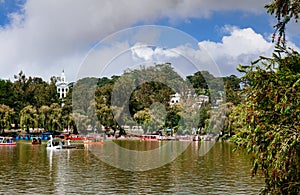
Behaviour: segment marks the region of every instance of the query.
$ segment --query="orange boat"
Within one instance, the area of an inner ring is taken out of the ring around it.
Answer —
[[[84,141],[84,145],[94,145],[99,144],[100,145],[104,144],[104,141],[96,141],[86,140],[88,141]]]

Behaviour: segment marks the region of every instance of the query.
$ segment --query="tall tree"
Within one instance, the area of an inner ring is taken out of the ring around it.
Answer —
[[[36,108],[30,105],[23,108],[20,113],[20,124],[23,129],[24,127],[26,131],[29,132],[30,128],[37,128],[38,122],[38,117]]]
[[[286,49],[285,37],[285,29],[286,25],[291,18],[298,19],[300,8],[300,0],[274,0],[266,6],[268,12],[275,15],[278,21],[275,27],[276,33],[278,30],[277,46],[272,58],[260,57],[260,59],[248,66],[240,66],[239,70],[245,74],[242,79],[245,81],[244,96],[244,102],[233,111],[232,116],[232,127],[238,132],[234,138],[239,148],[244,148],[253,158],[253,167],[252,172],[254,176],[259,171],[265,176],[265,187],[261,194],[300,194],[300,92],[300,55],[296,51]]]
[[[0,130],[3,132],[4,129],[8,127],[10,127],[12,116],[14,112],[13,109],[6,105],[2,104],[0,104]]]
[[[134,118],[138,123],[138,124],[142,125],[144,132],[144,134],[146,134],[148,130],[147,126],[148,128],[147,123],[148,125],[151,119],[150,110],[148,109],[144,109],[146,110],[141,110],[137,112],[134,114]]]
[[[1,80],[0,78],[0,104],[4,104],[11,107],[14,107],[14,103],[16,100],[16,96],[15,92],[13,88],[13,83],[11,81],[7,80]]]
[[[96,111],[97,117],[100,122],[100,124],[104,126],[106,134],[109,134],[111,129],[115,129],[113,134],[115,133],[116,129],[116,121],[115,121],[111,107],[111,94],[113,89],[113,85],[109,83],[97,88],[95,94],[96,107]]]
[[[223,78],[225,87],[225,98],[226,102],[230,102],[234,104],[235,105],[239,104],[241,102],[240,91],[240,78],[234,75],[229,75],[231,76],[225,77]]]
[[[25,92],[27,87],[27,79],[25,75],[21,70],[20,73],[18,75],[14,75],[15,82],[14,80],[13,85],[13,89],[15,93],[16,99],[15,98],[15,103],[13,107],[15,111],[15,112],[19,114],[22,109],[26,106],[26,102],[23,100],[25,100],[24,95]],[[14,121],[17,126],[20,124],[20,117],[17,115],[15,115],[14,120],[16,121]]]
[[[67,104],[65,104],[62,108],[62,128],[65,129],[73,131],[74,134],[75,125],[74,116],[73,118],[72,110],[72,106]]]
[[[265,177],[266,187],[264,193],[270,192],[276,194],[299,194],[300,190],[300,108],[300,86],[300,55],[293,52],[291,53],[286,53],[286,57],[282,58],[276,57],[267,59],[263,67],[257,66],[241,67],[241,70],[246,72],[245,79],[247,79],[247,85],[245,89],[245,102],[237,108],[239,112],[235,112],[233,124],[233,128],[238,131],[235,140],[239,147],[246,148],[253,156],[253,175],[260,169]],[[273,65],[279,68],[274,69]]]
[[[46,130],[50,130],[51,126],[50,125],[50,120],[51,108],[48,106],[44,105],[39,108],[39,122],[40,128],[44,128]]]
[[[50,120],[50,130],[53,131],[57,130],[61,130],[63,129],[62,122],[62,108],[59,104],[55,103],[54,103],[52,104],[51,104],[50,108],[51,110],[49,118]]]
[[[45,95],[46,94],[44,106],[45,105],[49,106],[54,103],[59,103],[59,99],[56,86],[55,83],[56,85],[57,80],[55,76],[52,76],[50,79],[50,83],[48,84],[44,90]],[[69,91],[67,95],[70,93]]]

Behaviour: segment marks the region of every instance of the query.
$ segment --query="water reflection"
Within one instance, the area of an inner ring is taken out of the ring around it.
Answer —
[[[102,161],[114,167],[129,171],[141,171],[150,170],[161,167],[164,165],[173,161],[183,152],[184,152],[191,142],[179,142],[175,141],[163,142],[153,141],[155,142],[141,141],[108,141],[103,145],[93,145],[89,146],[89,150]]]
[[[120,193],[124,194],[133,193],[143,194],[158,193],[163,193],[208,194],[257,194],[263,184],[262,178],[250,179],[249,166],[249,158],[240,154],[231,152],[232,148],[231,144],[225,143],[216,143],[214,147],[204,156],[199,156],[199,151],[202,143],[195,142],[187,148],[188,149],[174,161],[156,169],[140,172],[125,171],[118,169],[102,162],[89,150],[75,150],[47,151],[45,145],[35,146],[25,143],[21,143],[12,148],[0,148],[0,172],[1,176],[0,181],[1,186],[0,190],[0,194],[17,194],[21,193],[30,194],[113,194]],[[125,142],[121,144],[131,147],[129,142]]]

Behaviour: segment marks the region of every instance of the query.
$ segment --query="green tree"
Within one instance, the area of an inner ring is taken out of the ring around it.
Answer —
[[[166,122],[166,127],[170,128],[174,128],[174,129],[176,133],[178,129],[185,130],[186,130],[191,133],[193,129],[194,130],[198,129],[199,121],[199,115],[201,108],[199,104],[199,100],[192,95],[193,94],[188,93],[186,94],[181,96],[180,101],[180,102],[174,105],[168,113],[168,114]]]
[[[245,102],[237,108],[240,112],[234,112],[232,117],[238,120],[232,122],[235,129],[238,130],[235,140],[239,147],[246,148],[249,153],[253,154],[253,175],[260,169],[265,177],[266,187],[263,193],[267,194],[269,192],[276,194],[298,194],[300,191],[300,133],[300,100],[300,87],[300,54],[293,52],[291,53],[285,53],[287,57],[281,58],[275,54],[273,58],[263,60],[267,62],[262,64],[263,67],[253,65],[248,67],[246,66],[241,67],[241,71],[245,71],[246,75],[244,77],[247,81],[247,85],[245,89]]]
[[[215,104],[217,99],[221,97],[221,95],[224,91],[224,78],[220,77],[216,77],[211,74],[207,71],[198,71],[200,72],[196,72],[193,76],[187,76],[187,81],[189,81],[198,95],[201,94],[208,95],[210,98],[210,102],[214,104]],[[228,79],[225,81],[232,81],[233,79]],[[233,86],[229,85],[227,86],[233,87],[235,83],[232,85]],[[233,82],[227,82],[228,84],[230,83],[231,84]],[[233,78],[233,74],[232,77]]]
[[[103,125],[105,128],[105,133],[107,134],[111,134],[110,131],[111,130],[113,131],[112,135],[114,136],[117,130],[120,129],[120,128],[117,123],[114,117],[111,107],[105,104],[98,104],[97,107],[97,115],[100,121],[101,125]]]
[[[63,129],[72,130],[74,131],[75,127],[75,123],[74,118],[72,112],[72,106],[67,104],[62,107],[62,127]]]
[[[239,70],[245,74],[243,78],[245,85],[243,96],[244,100],[241,105],[237,106],[231,115],[232,120],[231,128],[236,129],[236,136],[234,136],[234,140],[238,147],[245,149],[253,158],[253,165],[252,174],[254,175],[259,171],[265,176],[265,187],[261,194],[300,194],[300,188],[300,108],[300,88],[300,55],[295,51],[286,49],[285,36],[285,27],[289,20],[293,18],[298,19],[300,8],[300,0],[276,0],[266,5],[268,13],[275,14],[278,22],[275,28],[274,38],[276,33],[278,33],[277,46],[273,54],[272,58],[261,57],[249,66],[240,66]]]
[[[38,108],[44,105],[50,106],[53,103],[58,103],[58,98],[55,86],[53,89],[53,85],[52,80],[49,85],[48,83],[42,80],[42,78],[36,77],[29,77],[27,81],[26,80],[27,85],[26,89],[23,94],[25,99],[26,104],[28,104],[34,106]]]
[[[181,126],[185,127],[183,128],[187,127],[184,123],[186,122],[184,121],[179,120],[181,119],[181,117],[180,112],[175,108],[173,109],[172,109],[168,112],[167,113],[165,121],[165,127],[174,130],[172,133],[175,131],[177,131],[180,121],[182,123]]]
[[[234,105],[238,105],[241,101],[240,92],[240,78],[234,75],[230,75],[229,77],[224,77],[225,93],[225,98],[226,102],[230,102],[234,104]]]
[[[229,116],[232,111],[234,107],[234,105],[230,102],[226,102],[228,103],[224,103],[218,106],[218,108],[208,109],[206,114],[205,127],[203,131],[203,132],[210,133],[219,134],[222,136],[224,136],[225,134],[226,137],[231,136],[232,132],[228,129],[229,123]]]
[[[245,102],[237,108],[240,112],[234,112],[233,118],[240,118],[233,122],[234,127],[238,130],[235,140],[239,147],[246,148],[248,152],[254,155],[253,162],[253,175],[260,169],[263,173],[265,177],[266,187],[263,193],[270,192],[276,194],[296,194],[300,192],[300,137],[299,133],[300,127],[300,101],[299,103],[300,95],[300,54],[293,52],[291,53],[286,53],[286,57],[282,58],[275,54],[273,58],[268,59],[264,59],[263,67],[253,65],[248,67],[245,66],[241,67],[241,71],[245,71],[246,75],[244,77],[247,81],[247,85],[245,89]],[[277,67],[275,70],[273,66]]]
[[[203,71],[199,71],[193,74],[195,75],[192,76],[187,76],[188,81],[191,83],[194,89],[197,89],[196,93],[197,92],[199,94],[203,94],[204,90],[205,91],[204,89],[208,90],[208,86],[206,80],[203,75],[204,74],[211,76],[210,75],[206,70],[207,73],[206,73]]]
[[[96,109],[96,101],[94,100],[92,100],[89,107],[88,106],[87,115],[89,119],[88,124],[92,129],[93,133],[96,129],[99,130],[100,126],[100,124],[97,116]]]
[[[44,128],[45,130],[49,130],[51,129],[50,120],[51,108],[48,106],[44,105],[39,108],[39,122],[40,128]]]
[[[19,114],[23,108],[27,105],[25,100],[25,96],[24,95],[27,88],[27,79],[24,73],[21,71],[18,75],[14,75],[15,80],[13,83],[13,89],[15,93],[15,102],[13,107],[15,111],[16,115],[14,117],[14,122],[16,125],[17,128],[20,123],[20,119]]]
[[[2,132],[3,134],[4,129],[8,127],[10,127],[11,123],[12,116],[14,112],[13,109],[6,105],[2,104],[0,104],[0,129]]]
[[[16,100],[16,96],[15,92],[13,88],[13,83],[11,81],[3,80],[0,79],[0,104],[4,104],[12,108],[16,104],[14,103]]]
[[[148,128],[147,123],[148,125],[151,119],[150,110],[148,109],[144,109],[146,110],[141,110],[137,112],[134,114],[134,118],[137,122],[138,124],[142,125],[145,135],[146,134],[148,130]]]
[[[96,78],[90,77],[92,78],[85,78],[81,79],[74,84],[72,91],[72,96],[73,108],[74,112],[79,112],[79,113],[87,115],[87,111],[90,106],[91,102],[95,99],[95,92],[97,85],[98,79]]]
[[[205,104],[207,105],[202,106],[199,111],[199,122],[198,127],[200,130],[199,134],[200,133],[204,133],[202,131],[204,130],[206,122],[210,117],[209,112],[211,109],[211,105],[209,104]]]
[[[95,94],[96,106],[96,111],[97,117],[101,125],[103,125],[105,129],[105,133],[107,134],[111,134],[110,133],[111,128],[113,130],[113,134],[114,136],[117,129],[117,127],[116,123],[111,107],[111,94],[113,89],[113,85],[109,82],[108,83],[100,87],[97,87]]]
[[[49,106],[54,103],[59,103],[59,99],[57,91],[56,84],[55,86],[57,79],[56,81],[56,77],[52,76],[50,79],[50,83],[46,85],[44,89],[41,89],[41,91],[44,91],[43,100],[45,101],[41,104],[43,105],[45,105]],[[67,94],[68,95],[70,92],[67,93]]]
[[[82,134],[87,134],[88,122],[89,122],[88,120],[88,116],[80,113],[78,112],[76,112],[72,114],[72,116],[76,122],[77,131]]]
[[[59,104],[55,103],[52,103],[50,107],[51,111],[49,116],[50,124],[50,130],[52,131],[57,130],[61,130],[63,129],[62,122],[62,108]]]
[[[135,114],[139,112],[144,113],[148,111],[153,104],[158,103],[163,104],[168,112],[170,108],[169,104],[170,96],[175,91],[181,91],[185,86],[185,82],[173,69],[170,63],[163,64],[155,64],[149,67],[140,66],[139,69],[131,70],[126,70],[123,75],[116,80],[113,77],[113,85],[106,81],[107,84],[101,87],[96,93],[97,109],[97,113],[102,125],[104,125],[106,129],[120,130],[121,134],[125,133],[121,126],[132,124]],[[150,125],[145,120],[140,120],[144,126]],[[104,120],[106,115],[108,120]],[[152,122],[151,125],[155,125]]]
[[[26,131],[29,132],[29,129],[32,128],[37,128],[38,124],[38,116],[36,108],[30,105],[23,108],[20,113],[20,124],[23,129],[24,127]]]
[[[143,110],[150,107],[153,103],[158,102],[162,103],[164,106],[168,108],[169,106],[170,97],[174,92],[171,88],[159,82],[146,82],[144,83],[143,83],[134,90],[131,96],[130,101],[130,110],[133,115],[137,112],[141,110]]]

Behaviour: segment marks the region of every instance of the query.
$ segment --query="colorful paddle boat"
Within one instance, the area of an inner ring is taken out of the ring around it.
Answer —
[[[11,137],[2,137],[1,135],[0,140],[0,146],[15,146],[16,145],[16,141],[15,143]]]

